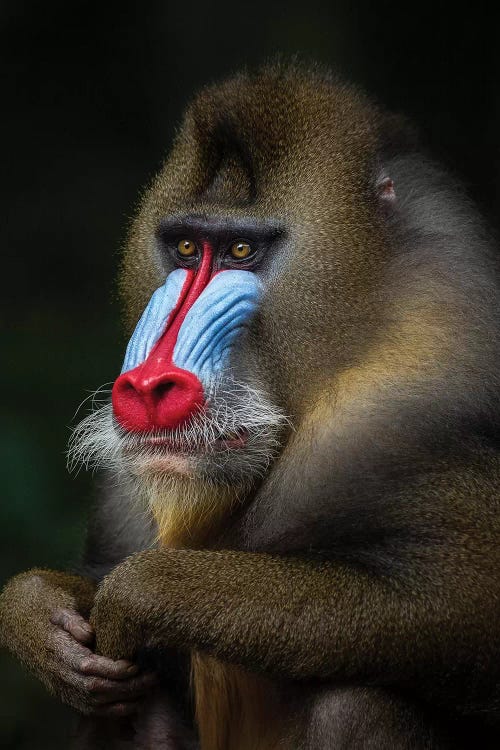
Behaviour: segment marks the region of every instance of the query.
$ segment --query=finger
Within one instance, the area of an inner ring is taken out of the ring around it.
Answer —
[[[56,632],[52,643],[54,652],[58,658],[67,666],[82,674],[116,680],[127,680],[138,675],[139,667],[128,660],[113,660],[103,656],[95,654],[87,647],[74,640],[69,633],[61,629]]]
[[[52,613],[51,620],[52,624],[57,625],[70,634],[81,643],[85,644],[89,644],[93,642],[95,635],[94,630],[90,623],[77,612],[73,610],[61,608]]]
[[[75,707],[93,712],[97,709],[116,703],[135,703],[152,692],[157,687],[157,679],[155,675],[142,676],[134,684],[127,688],[127,682],[112,681],[94,677],[85,677],[74,672],[61,675],[65,685],[71,689],[70,693],[66,692],[66,701],[70,700],[71,704]]]
[[[139,667],[128,660],[119,660],[115,661],[106,657],[90,652],[81,662],[79,666],[79,671],[83,674],[88,675],[92,675],[113,680],[128,680],[136,676],[139,671]]]
[[[93,652],[87,647],[75,640],[72,635],[61,628],[57,628],[48,644],[52,651],[55,662],[60,664],[66,668],[73,670],[78,670],[82,662],[87,658],[91,656]]]
[[[125,681],[100,680],[91,685],[91,691],[98,703],[106,703],[126,701],[127,702],[136,700],[151,692],[159,683],[157,675],[153,673],[147,673],[131,680]]]

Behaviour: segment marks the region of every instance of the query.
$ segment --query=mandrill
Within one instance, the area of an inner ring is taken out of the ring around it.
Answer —
[[[0,599],[1,640],[57,695],[83,713],[76,739],[78,748],[200,750],[444,749],[500,747],[500,475],[499,290],[491,238],[463,190],[426,156],[409,127],[327,73],[294,66],[271,66],[203,90],[190,106],[166,163],[143,198],[119,270],[125,323],[132,337],[109,403],[85,418],[72,435],[71,461],[102,467],[105,486],[90,523],[86,555],[77,574],[34,569],[9,580]]]

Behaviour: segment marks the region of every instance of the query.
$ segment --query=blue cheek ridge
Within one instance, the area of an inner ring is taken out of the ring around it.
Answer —
[[[187,273],[185,269],[177,269],[168,275],[164,285],[154,292],[137,325],[128,344],[121,373],[129,371],[144,362],[164,331],[168,318],[178,300],[186,278]]]
[[[206,387],[211,380],[225,365],[232,345],[235,339],[247,325],[257,306],[262,290],[262,284],[255,274],[249,271],[227,270],[219,273],[213,278],[187,314],[179,332],[173,355],[173,360],[176,366],[194,373]]]

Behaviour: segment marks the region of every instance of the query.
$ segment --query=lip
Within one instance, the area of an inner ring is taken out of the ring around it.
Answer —
[[[187,441],[183,441],[182,438],[172,438],[167,435],[151,436],[142,438],[135,448],[145,448],[154,450],[165,451],[176,454],[190,454],[194,455],[218,451],[238,450],[243,448],[247,445],[248,439],[248,434],[243,430],[236,431],[230,435],[218,438],[202,446],[198,445],[194,445]],[[131,448],[128,450],[135,450]]]

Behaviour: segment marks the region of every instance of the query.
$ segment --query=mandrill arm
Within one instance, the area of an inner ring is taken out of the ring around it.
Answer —
[[[156,675],[140,671],[137,665],[123,660],[114,661],[94,652],[95,633],[88,620],[93,603],[98,580],[129,554],[143,548],[149,543],[150,529],[139,529],[136,520],[127,520],[126,499],[106,487],[91,519],[86,551],[79,575],[64,572],[36,569],[18,575],[9,580],[0,594],[0,646],[7,648],[54,693],[64,702],[83,713],[97,716],[118,717],[135,711],[143,696],[151,691],[157,682]]]
[[[0,596],[0,644],[5,646],[15,655],[54,693],[63,701],[85,714],[91,713],[104,716],[120,716],[127,712],[124,702],[134,695],[133,684],[140,682],[143,689],[150,687],[142,678],[136,678],[137,667],[122,660],[116,662],[93,653],[94,632],[87,620],[94,598],[95,584],[91,579],[62,572],[35,569],[14,577],[8,582]]]
[[[376,576],[344,564],[233,551],[160,550],[138,553],[121,564],[101,583],[91,618],[97,633],[98,651],[114,658],[133,658],[139,649],[171,646],[204,651],[224,660],[276,676],[295,679],[327,679],[367,684],[408,686],[437,701],[443,695],[457,707],[463,698],[459,681],[464,678],[465,693],[470,701],[481,698],[480,665],[490,658],[492,664],[500,665],[500,637],[494,616],[499,606],[487,592],[491,585],[491,574],[482,575],[478,565],[471,570],[472,557],[462,550],[462,562],[454,577],[437,564],[427,563],[425,569],[400,577]]]

